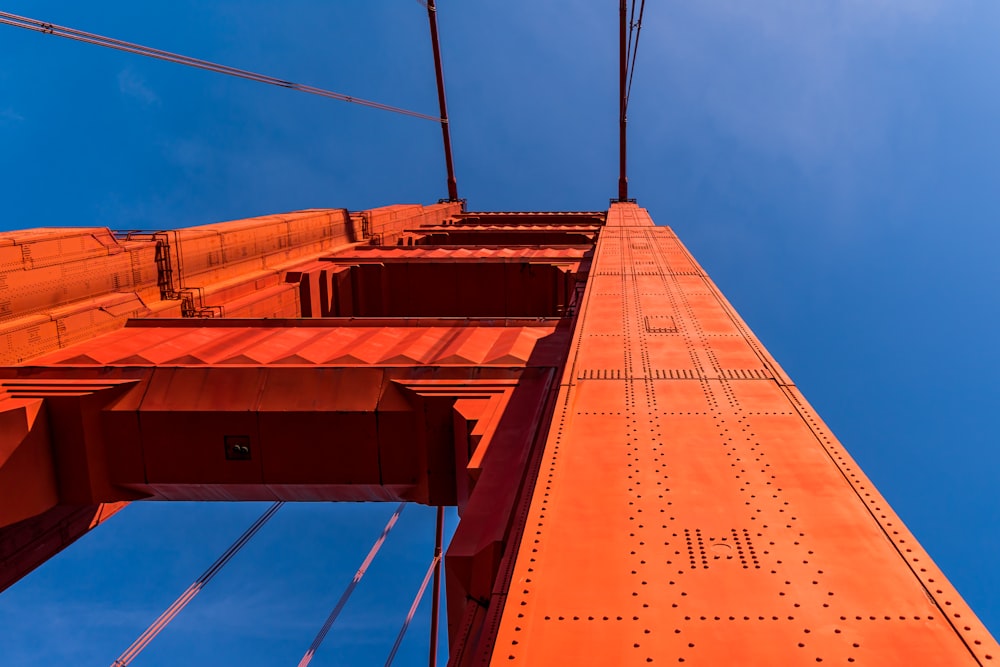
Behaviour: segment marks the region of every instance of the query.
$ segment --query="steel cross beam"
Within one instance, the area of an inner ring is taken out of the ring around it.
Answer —
[[[129,502],[144,499],[403,500],[458,507],[462,519],[445,556],[451,664],[813,664],[817,663],[990,665],[1000,648],[671,230],[655,226],[646,211],[631,203],[615,203],[607,213],[463,213],[458,205],[308,212],[167,232],[115,236],[106,230],[0,233],[1,352],[7,355],[0,373],[0,582],[7,585]],[[58,279],[83,274],[79,284]]]
[[[113,234],[106,230],[25,231],[0,236],[0,259],[8,266],[0,299],[19,308],[0,327],[9,357],[0,375],[0,447],[0,580],[6,587],[131,500],[403,500],[458,507],[467,520],[448,548],[449,624],[456,629],[480,599],[488,598],[510,535],[510,521],[569,343],[569,331],[603,214],[574,214],[571,225],[554,224],[552,214],[503,215],[507,245],[475,244],[497,236],[465,220],[458,203],[426,207],[395,206],[361,212],[313,211],[181,230]],[[465,226],[465,247],[428,245],[419,229]],[[179,292],[193,293],[198,301],[185,309],[175,302]],[[45,337],[35,320],[55,322],[57,336]],[[63,275],[81,276],[80,286],[58,280]],[[536,244],[540,228],[551,247]],[[108,303],[130,304],[114,311]]]

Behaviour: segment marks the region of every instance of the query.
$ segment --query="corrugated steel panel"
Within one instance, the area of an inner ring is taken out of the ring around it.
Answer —
[[[580,246],[552,247],[439,247],[414,245],[416,246],[360,247],[342,251],[326,259],[336,262],[400,260],[433,260],[454,262],[469,261],[516,261],[527,259],[540,261],[549,260],[561,260],[570,261],[582,259],[591,248]]]
[[[276,365],[300,364],[349,366],[358,365],[502,366],[525,365],[538,339],[557,335],[553,326],[485,327],[400,327],[286,328],[195,327],[127,328],[105,336],[91,344],[85,343],[38,358],[33,363],[40,365],[93,365],[114,366],[249,364]],[[545,365],[546,359],[539,359],[537,363]]]

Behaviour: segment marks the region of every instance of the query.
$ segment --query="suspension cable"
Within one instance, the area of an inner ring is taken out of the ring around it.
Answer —
[[[111,667],[127,667],[141,652],[183,609],[208,583],[245,545],[281,507],[285,502],[281,501],[274,503],[187,589],[143,632],[136,641],[112,663]]]
[[[444,511],[444,506],[438,506],[436,518],[436,529],[434,557],[437,561],[437,566],[434,570],[434,577],[432,589],[432,602],[429,657],[429,667],[437,667],[438,628],[440,611],[440,603],[441,583],[443,564],[442,556]]]
[[[644,10],[645,0],[641,0],[638,22],[635,25],[635,39],[634,44],[631,49],[631,62],[625,98],[625,106],[627,111],[628,102],[630,97],[639,40],[641,29]],[[633,11],[634,9],[634,0],[633,1]]]
[[[628,43],[626,35],[626,25],[627,7],[626,0],[620,0],[619,7],[619,160],[618,201],[625,202],[628,198],[627,157],[627,136],[626,93],[628,57]]]
[[[446,164],[448,199],[453,202],[459,200],[451,146],[450,128],[448,116],[437,22],[437,10],[434,0],[427,0],[425,5],[427,9],[435,70],[436,85],[438,94],[444,152]]]
[[[413,601],[395,642],[385,663],[385,667],[390,667],[401,644],[408,628],[416,612],[431,576],[435,573],[441,558],[437,553],[432,559],[431,563],[425,575],[418,591]]]
[[[5,12],[0,12],[0,23],[20,28],[165,61],[257,82],[264,83],[323,97],[441,123],[447,128],[447,119],[331,91],[308,85],[300,84],[257,73],[128,42]]]
[[[631,59],[633,35],[633,30],[635,26],[635,8],[636,0],[631,0],[630,3],[629,29],[628,34],[626,54],[626,62]]]
[[[324,640],[336,619],[346,604],[351,594],[366,572],[407,503],[403,502],[396,509],[388,521],[381,534],[374,544],[335,606],[299,663],[297,667],[305,667],[309,664],[317,650]]]

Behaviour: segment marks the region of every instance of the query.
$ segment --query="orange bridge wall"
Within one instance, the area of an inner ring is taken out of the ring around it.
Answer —
[[[309,210],[205,225],[173,231],[117,234],[106,228],[40,228],[0,233],[0,364],[15,364],[122,327],[127,319],[142,317],[181,317],[181,300],[161,298],[156,257],[157,239],[170,245],[170,265],[176,289],[190,291],[196,307],[227,317],[295,317],[301,314],[298,285],[285,283],[285,273],[339,248],[356,243],[369,244],[372,236],[394,245],[404,229],[441,224],[462,209],[458,202],[432,205],[396,205],[352,213],[342,209]]]

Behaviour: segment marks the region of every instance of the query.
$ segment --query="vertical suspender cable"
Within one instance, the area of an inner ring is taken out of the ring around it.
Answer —
[[[626,172],[626,95],[627,59],[626,13],[626,0],[620,0],[620,55],[619,120],[620,138],[619,142],[620,152],[620,172],[618,184],[618,200],[623,202],[628,199],[628,184]]]
[[[437,24],[435,0],[427,0],[426,6],[428,13],[437,87],[442,132],[446,165],[448,197],[449,201],[459,201],[451,147],[450,128],[448,117],[444,84],[442,62],[440,50]]]
[[[407,615],[394,644],[386,661],[385,667],[390,666],[401,644],[409,625],[413,618],[421,600],[431,576],[437,569],[440,559],[440,555],[435,555],[427,571],[419,589],[412,603]]]
[[[193,584],[158,618],[147,629],[119,658],[112,663],[112,667],[124,667],[130,664],[141,652],[183,609],[207,584],[242,548],[278,510],[285,502],[280,501],[272,504]]]
[[[381,534],[374,544],[329,616],[300,661],[298,667],[305,667],[309,664],[317,650],[324,640],[336,619],[346,604],[353,591],[362,578],[398,519],[405,506],[405,502],[400,503],[388,521]]]
[[[429,659],[429,667],[436,667],[437,662],[438,630],[440,607],[441,580],[443,565],[442,554],[444,507],[440,505],[437,509],[434,558],[436,559],[432,589],[432,602]]]

